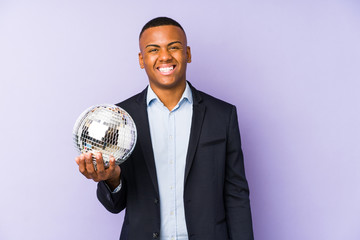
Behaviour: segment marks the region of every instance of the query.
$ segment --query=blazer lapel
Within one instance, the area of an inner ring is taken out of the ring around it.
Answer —
[[[193,114],[191,128],[190,132],[190,136],[187,154],[186,161],[185,172],[184,185],[186,185],[186,181],[191,168],[192,163],[194,159],[195,154],[198,144],[199,138],[201,133],[203,120],[204,118],[206,108],[205,108],[204,104],[201,103],[202,101],[201,97],[198,91],[189,83],[190,86],[192,91],[193,97]]]
[[[148,119],[147,108],[146,102],[147,88],[138,96],[137,101],[139,105],[138,114],[139,120],[136,122],[137,126],[138,139],[144,158],[146,164],[149,172],[149,174],[157,194],[159,194],[156,170],[154,157],[152,145]]]
[[[136,123],[138,136],[138,141],[140,145],[144,159],[148,169],[151,180],[158,195],[159,193],[158,184],[157,180],[156,169],[152,145],[149,125],[148,118],[146,101],[147,87],[144,91],[139,94],[136,101],[139,105],[139,108],[137,112],[138,120]],[[192,91],[193,97],[193,113],[188,149],[186,158],[185,175],[184,182],[186,185],[186,180],[191,168],[192,162],[193,162],[199,139],[201,133],[202,125],[206,109],[202,101],[201,97],[198,91],[189,83]]]

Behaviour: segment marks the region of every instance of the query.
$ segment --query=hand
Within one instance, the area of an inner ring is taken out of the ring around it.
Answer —
[[[79,167],[79,170],[86,178],[94,180],[96,182],[102,181],[106,181],[106,182],[112,190],[116,188],[120,183],[120,176],[121,170],[119,166],[115,164],[115,160],[113,156],[110,157],[109,167],[106,170],[105,168],[102,156],[102,154],[98,152],[95,155],[97,167],[96,171],[94,166],[91,153],[84,153],[77,157],[75,160]]]

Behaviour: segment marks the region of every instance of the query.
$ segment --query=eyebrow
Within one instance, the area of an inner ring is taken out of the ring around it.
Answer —
[[[145,47],[145,48],[150,47],[156,47],[160,48],[160,46],[155,44],[150,44]],[[168,46],[178,43],[182,45],[183,44],[179,41],[173,41],[175,42],[171,42],[166,46]]]

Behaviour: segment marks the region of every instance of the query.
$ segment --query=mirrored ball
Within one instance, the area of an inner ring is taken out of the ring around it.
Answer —
[[[73,129],[73,135],[76,148],[82,153],[90,152],[92,153],[101,152],[102,154],[105,166],[109,167],[109,160],[110,156],[114,157],[117,165],[119,165],[125,161],[131,154],[135,146],[137,138],[137,132],[135,124],[130,115],[125,110],[115,105],[104,104],[93,106],[84,111],[77,119]],[[95,167],[96,165],[95,158],[93,153],[93,160]]]

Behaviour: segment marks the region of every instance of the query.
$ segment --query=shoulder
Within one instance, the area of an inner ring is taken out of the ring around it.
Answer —
[[[230,108],[234,107],[234,105],[218,98],[201,91],[198,90],[199,95],[200,95],[203,100],[205,104],[208,104],[217,106],[226,108]]]
[[[218,98],[197,89],[191,86],[193,95],[194,103],[195,104],[201,104],[205,106],[207,110],[212,110],[217,111],[220,113],[230,112],[236,109],[234,105]]]
[[[125,109],[126,110],[135,109],[139,107],[142,103],[145,104],[146,102],[146,98],[147,86],[143,91],[137,94],[132,96],[125,100],[114,105],[116,105],[120,107]]]

